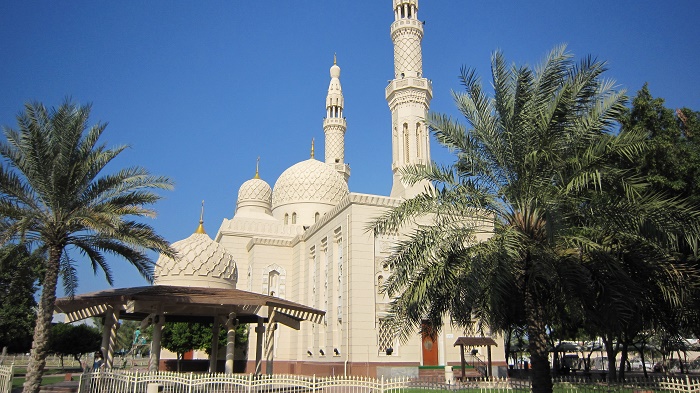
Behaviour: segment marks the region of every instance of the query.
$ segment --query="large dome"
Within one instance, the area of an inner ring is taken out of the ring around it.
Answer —
[[[326,205],[335,205],[349,193],[347,184],[342,176],[332,167],[315,159],[311,158],[294,165],[283,172],[275,184],[272,196],[272,204],[273,210],[284,205],[296,203],[320,203]]]
[[[224,249],[219,243],[215,242],[205,233],[199,231],[184,240],[173,243],[172,246],[177,252],[178,259],[173,259],[164,255],[159,256],[155,269],[155,275],[154,284],[159,285],[172,285],[196,287],[223,288],[236,288],[237,275],[236,266],[233,256]]]

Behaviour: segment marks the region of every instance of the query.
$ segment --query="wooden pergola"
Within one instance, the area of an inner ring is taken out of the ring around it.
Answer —
[[[104,316],[105,320],[101,349],[104,356],[106,367],[112,367],[118,319],[142,321],[142,325],[153,324],[152,350],[149,361],[149,370],[157,371],[160,360],[161,338],[163,322],[188,322],[213,323],[213,339],[209,370],[215,373],[218,354],[218,339],[220,326],[225,325],[227,329],[227,339],[225,371],[229,373],[233,372],[234,341],[236,326],[240,323],[257,323],[256,368],[255,373],[260,374],[262,370],[263,346],[265,350],[266,373],[272,374],[274,345],[273,335],[277,322],[299,331],[301,321],[321,322],[326,312],[275,297],[234,289],[192,287],[160,285],[106,290],[79,295],[72,298],[61,298],[56,301],[56,311],[66,313],[68,323],[92,317]]]
[[[461,360],[462,376],[461,376],[463,380],[465,377],[465,368],[466,364],[465,357],[465,346],[474,347],[487,347],[487,364],[486,377],[491,376],[492,372],[491,369],[492,365],[491,350],[491,346],[497,346],[497,343],[490,337],[459,337],[456,341],[453,346],[460,346]]]

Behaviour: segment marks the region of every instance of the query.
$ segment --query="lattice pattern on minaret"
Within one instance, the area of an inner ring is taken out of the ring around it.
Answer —
[[[421,36],[415,33],[415,30],[412,29],[408,31],[402,29],[394,40],[395,77],[398,78],[409,75],[421,75],[422,71],[422,63]]]
[[[338,129],[332,130],[328,129],[326,130],[325,151],[325,160],[327,164],[344,163],[344,130]]]

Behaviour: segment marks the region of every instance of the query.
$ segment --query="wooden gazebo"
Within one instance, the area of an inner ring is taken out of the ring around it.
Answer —
[[[466,364],[465,357],[465,346],[472,347],[487,347],[487,365],[486,376],[491,376],[492,372],[491,369],[492,365],[491,350],[491,346],[497,346],[497,343],[490,337],[459,337],[454,344],[454,346],[460,346],[462,375],[461,378],[464,379],[465,377],[465,368]]]
[[[56,311],[67,314],[67,323],[93,317],[105,316],[105,320],[101,350],[103,351],[106,366],[111,367],[113,363],[114,344],[116,337],[117,321],[121,319],[142,321],[142,325],[153,324],[154,330],[152,339],[153,347],[149,361],[149,369],[156,371],[159,365],[162,328],[165,321],[213,323],[214,330],[210,363],[210,371],[215,373],[220,325],[225,325],[228,332],[225,372],[233,372],[233,339],[237,323],[250,323],[257,324],[256,369],[254,373],[258,374],[262,372],[263,344],[265,348],[266,373],[272,373],[273,359],[273,335],[277,322],[299,331],[301,321],[321,322],[325,312],[296,303],[275,297],[235,289],[155,285],[151,286],[104,290],[76,296],[72,298],[61,298],[56,301]]]

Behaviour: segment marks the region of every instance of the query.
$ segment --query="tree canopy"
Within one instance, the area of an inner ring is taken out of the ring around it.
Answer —
[[[61,323],[52,326],[49,342],[49,351],[58,355],[61,357],[61,364],[63,369],[63,356],[72,356],[76,361],[80,362],[82,355],[88,353],[99,351],[102,337],[99,328],[82,324],[76,325]]]
[[[631,130],[617,134],[617,120],[625,113],[626,94],[613,88],[615,82],[604,79],[605,64],[588,56],[576,63],[563,46],[554,48],[539,67],[508,65],[499,51],[492,58],[493,96],[488,95],[473,70],[462,69],[461,80],[465,91],[452,93],[467,127],[445,115],[431,114],[429,120],[437,140],[455,154],[455,163],[444,167],[436,165],[402,167],[403,178],[414,184],[428,179],[433,185],[416,197],[402,202],[372,223],[375,234],[408,232],[387,261],[392,270],[383,290],[396,299],[391,305],[392,319],[404,339],[426,324],[433,331],[440,329],[448,312],[452,321],[470,330],[505,331],[515,325],[526,326],[533,371],[533,392],[552,392],[547,331],[566,316],[582,316],[588,296],[612,306],[620,297],[598,297],[610,282],[594,281],[594,272],[609,278],[613,272],[632,280],[634,272],[617,252],[620,244],[646,251],[644,262],[660,255],[667,257],[679,247],[678,238],[696,239],[698,215],[686,202],[656,194],[639,175],[628,169],[646,148],[646,132]],[[679,301],[677,287],[658,284],[669,302]],[[675,268],[666,264],[661,267],[669,273]],[[605,272],[600,266],[612,266],[615,270]],[[649,267],[637,262],[636,267]]]
[[[7,347],[10,352],[26,352],[31,348],[32,330],[36,317],[35,308],[37,304],[34,295],[37,289],[37,283],[39,276],[38,268],[42,264],[38,256],[30,254],[25,245],[10,244],[0,250],[0,348]]]
[[[167,177],[151,175],[146,169],[136,166],[108,172],[106,168],[127,146],[108,147],[100,140],[107,124],[88,125],[91,106],[82,106],[66,101],[56,108],[47,108],[41,103],[28,103],[17,117],[17,128],[2,127],[6,140],[0,144],[0,240],[4,244],[15,241],[25,242],[44,257],[41,267],[43,273],[41,297],[39,301],[32,348],[24,388],[25,392],[38,393],[48,348],[48,342],[59,274],[67,294],[72,295],[77,285],[75,252],[86,259],[95,272],[103,271],[108,283],[112,283],[111,269],[105,256],[111,255],[123,258],[148,280],[153,278],[153,262],[146,250],[175,255],[167,241],[141,220],[156,215],[151,206],[161,198],[154,190],[170,189],[173,185]]]

